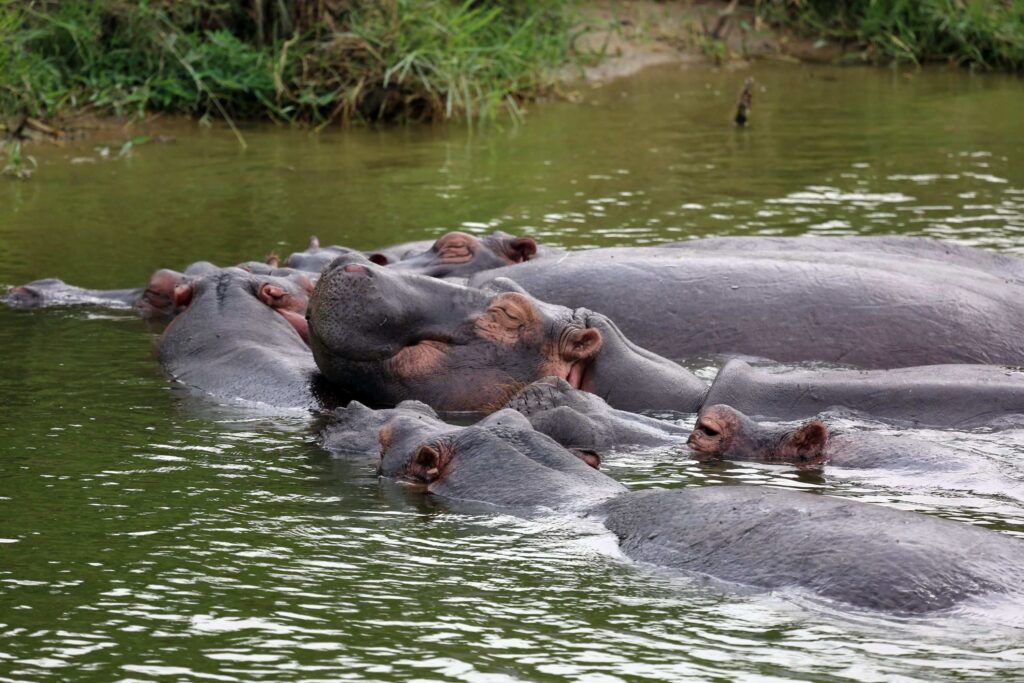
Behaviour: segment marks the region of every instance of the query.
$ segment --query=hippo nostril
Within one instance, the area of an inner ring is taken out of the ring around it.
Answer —
[[[696,431],[698,431],[704,435],[710,437],[715,437],[721,434],[721,430],[717,424],[703,417],[696,426]]]

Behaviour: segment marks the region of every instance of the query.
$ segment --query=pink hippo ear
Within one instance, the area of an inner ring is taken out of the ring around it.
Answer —
[[[829,431],[827,426],[819,420],[812,420],[786,436],[782,444],[782,448],[785,452],[787,459],[801,460],[805,461],[818,459],[824,456],[824,452],[829,438]]]
[[[424,445],[419,448],[411,463],[410,473],[418,479],[428,484],[432,483],[440,478],[443,464],[442,456],[439,450],[429,445]]]
[[[266,256],[265,263],[274,268],[280,267],[280,257],[274,252],[272,252]]]
[[[525,237],[520,237],[509,240],[506,245],[506,250],[508,258],[514,263],[521,263],[532,259],[536,254],[538,249],[538,245],[533,239]]]
[[[193,296],[193,287],[191,283],[181,284],[175,285],[173,292],[174,294],[174,304],[176,308],[186,308],[190,303]]]
[[[282,298],[286,295],[286,291],[280,286],[269,284],[263,284],[260,288],[258,294],[258,298],[267,305],[274,308],[280,305]]]
[[[307,248],[309,250],[316,250],[320,248],[320,243],[318,237],[314,235],[312,235],[309,240]]]
[[[389,265],[390,261],[386,255],[381,253],[370,253],[367,257],[371,262],[381,266],[385,266]]]
[[[592,449],[585,449],[577,448],[570,451],[579,459],[594,469],[600,469],[601,461],[601,455]]]

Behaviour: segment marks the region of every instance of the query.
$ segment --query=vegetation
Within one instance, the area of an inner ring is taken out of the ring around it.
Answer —
[[[517,113],[519,102],[545,88],[544,75],[569,58],[571,20],[564,0],[231,0],[0,0],[0,112],[44,119],[70,109],[93,108],[103,113],[129,114],[157,110],[202,116],[324,123],[340,119],[427,120],[455,117],[488,117],[504,106]]]
[[[1024,71],[1024,0],[756,0],[761,16],[773,23],[793,27],[808,35],[855,43],[863,47],[867,57],[875,61],[907,61],[917,63],[940,60],[978,67]]]

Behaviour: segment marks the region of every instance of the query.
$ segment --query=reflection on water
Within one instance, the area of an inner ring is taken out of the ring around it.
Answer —
[[[78,311],[0,312],[0,434],[0,679],[333,680],[593,680],[766,678],[861,679],[1020,676],[1024,619],[996,605],[975,605],[954,617],[905,622],[833,610],[797,595],[761,595],[633,565],[619,558],[607,533],[573,519],[472,515],[375,478],[372,459],[331,458],[317,447],[308,416],[240,412],[172,392],[152,358],[153,330],[129,315]],[[454,229],[523,231],[568,246],[627,245],[723,234],[925,234],[1024,253],[1024,93],[1015,79],[942,71],[841,70],[762,66],[751,129],[727,126],[732,101],[746,72],[665,69],[585,94],[583,105],[538,105],[525,127],[468,132],[457,127],[340,131],[250,130],[245,154],[222,131],[182,128],[175,143],[139,147],[129,159],[102,159],[91,147],[40,151],[41,169],[30,183],[0,183],[0,283],[53,275],[87,286],[138,285],[153,269],[207,259],[229,263],[302,247],[311,231],[327,242],[369,247]],[[836,493],[1024,535],[1020,482],[1024,480],[1024,430],[960,432],[917,431],[914,436],[967,449],[987,469],[975,479],[872,477],[870,473],[802,472],[784,466],[689,461],[676,450],[612,453],[607,471],[632,487],[752,483]],[[839,416],[843,428],[879,427]]]

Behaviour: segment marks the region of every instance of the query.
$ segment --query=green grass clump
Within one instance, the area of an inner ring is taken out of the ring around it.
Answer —
[[[860,44],[877,60],[909,61],[916,63],[940,60],[979,67],[1018,70],[1024,69],[1024,0],[756,0],[762,16],[774,23],[791,26],[811,35]]]
[[[517,112],[517,103],[547,87],[544,75],[569,59],[569,0],[325,0],[302,2],[261,0],[0,0],[0,112],[45,118],[82,107],[117,114],[163,111],[203,116],[324,123],[338,119],[431,120],[456,117],[487,118],[506,106]]]

